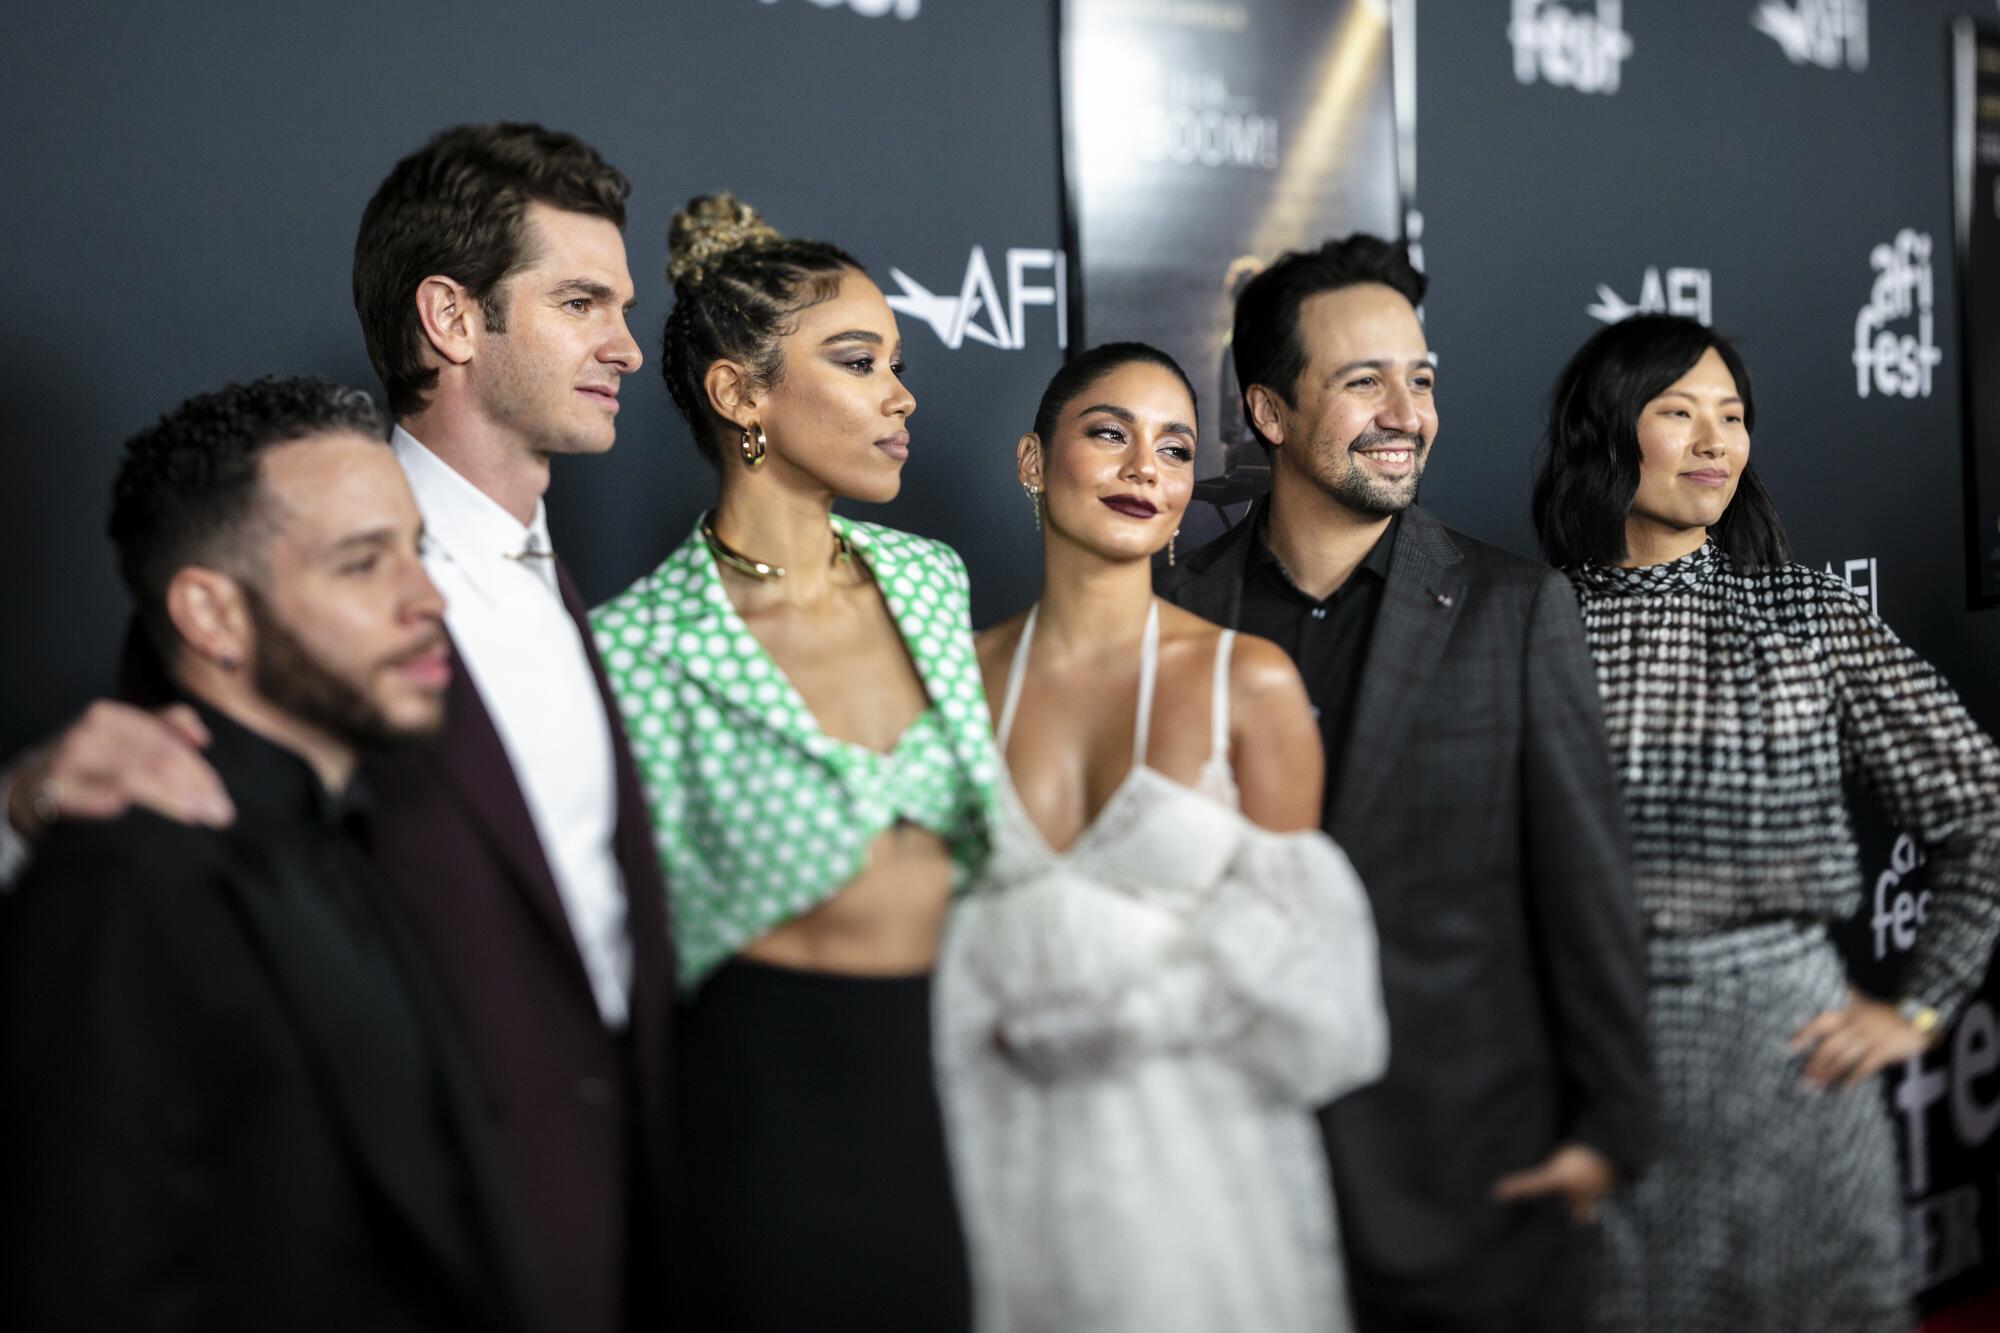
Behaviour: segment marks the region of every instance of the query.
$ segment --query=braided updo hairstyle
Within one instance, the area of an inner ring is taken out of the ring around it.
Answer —
[[[829,243],[780,236],[749,205],[726,193],[696,197],[670,218],[668,275],[675,301],[665,323],[662,372],[675,405],[689,425],[698,450],[712,463],[719,463],[718,444],[729,427],[710,407],[704,381],[709,368],[720,359],[744,364],[760,388],[776,384],[782,370],[781,339],[797,329],[799,313],[834,296],[846,271],[862,268],[848,253]]]

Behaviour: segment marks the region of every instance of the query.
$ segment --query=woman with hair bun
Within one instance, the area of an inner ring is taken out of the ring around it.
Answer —
[[[1600,684],[1609,736],[1633,835],[1635,882],[1648,928],[1649,1014],[1661,1096],[1659,1157],[1640,1180],[1605,1203],[1591,1304],[1593,1328],[1635,1333],[1729,1333],[1744,1329],[1907,1330],[1901,1203],[1893,1134],[1874,1075],[1929,1048],[1982,981],[2000,931],[2000,753],[1944,681],[1835,577],[1792,562],[1774,504],[1750,465],[1755,412],[1748,370],[1729,342],[1690,319],[1643,315],[1600,330],[1573,357],[1554,388],[1546,458],[1534,489],[1534,519],[1546,555],[1574,581]],[[1855,779],[1925,848],[1932,904],[1894,992],[1876,999],[1852,987],[1826,930],[1859,908],[1863,878],[1843,788]]]
[[[701,453],[719,472],[719,496],[688,539],[657,568],[597,611],[593,622],[646,786],[675,921],[682,999],[676,1049],[682,1254],[674,1281],[689,1293],[693,1326],[729,1330],[960,1330],[971,1317],[964,1247],[950,1181],[930,1054],[930,974],[949,901],[984,863],[996,765],[970,631],[966,571],[955,552],[938,542],[832,514],[837,498],[880,504],[895,497],[911,446],[898,326],[882,294],[853,258],[829,243],[781,237],[739,200],[699,197],[672,218],[663,375]]]
[[[1172,539],[1193,490],[1195,394],[1171,357],[1142,343],[1112,343],[1080,354],[1057,372],[1016,452],[1019,476],[1041,527],[1044,571],[1037,605],[978,636],[1006,768],[993,854],[981,885],[955,913],[940,970],[940,1052],[973,1252],[981,1333],[1220,1333],[1332,1333],[1349,1328],[1332,1196],[1315,1107],[1381,1075],[1388,1048],[1372,917],[1359,879],[1320,827],[1321,753],[1305,690],[1287,654],[1267,640],[1237,636],[1155,597],[1150,562]]]

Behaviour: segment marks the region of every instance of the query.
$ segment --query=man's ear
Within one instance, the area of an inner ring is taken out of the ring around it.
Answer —
[[[1043,465],[1043,452],[1040,440],[1036,433],[1029,432],[1022,435],[1017,442],[1016,454],[1017,464],[1017,478],[1021,484],[1039,491],[1045,489]]]
[[[254,645],[254,636],[244,592],[235,577],[203,566],[189,565],[175,571],[164,594],[168,617],[190,652],[231,672],[249,661]]]
[[[740,429],[746,428],[757,419],[765,397],[747,368],[735,361],[722,359],[711,364],[703,378],[703,385],[710,407],[720,416]]]
[[[433,275],[419,283],[414,300],[420,324],[429,347],[448,365],[465,365],[472,359],[476,342],[475,334],[485,327],[479,303],[462,284],[448,277]]]
[[[1284,444],[1284,430],[1280,399],[1271,389],[1261,384],[1251,384],[1245,391],[1246,406],[1251,423],[1267,442],[1274,446]]]

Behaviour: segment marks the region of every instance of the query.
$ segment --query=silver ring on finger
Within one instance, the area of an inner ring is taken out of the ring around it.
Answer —
[[[45,826],[55,824],[61,818],[64,795],[63,783],[54,778],[47,778],[38,783],[31,794],[30,801],[31,808],[37,819]]]

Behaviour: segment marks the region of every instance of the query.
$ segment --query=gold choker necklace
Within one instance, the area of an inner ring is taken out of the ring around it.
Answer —
[[[782,567],[755,560],[733,549],[720,539],[713,526],[712,510],[703,514],[699,527],[702,536],[716,558],[730,567],[748,576],[762,580],[772,580],[784,577],[787,571]],[[851,557],[852,551],[847,539],[836,530],[834,562],[845,561]]]

